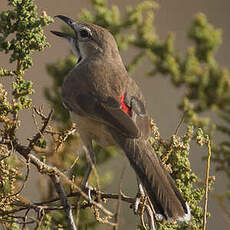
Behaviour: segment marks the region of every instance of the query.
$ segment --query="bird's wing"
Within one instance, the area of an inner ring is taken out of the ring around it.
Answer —
[[[76,113],[82,113],[83,116],[86,116],[92,119],[98,120],[106,124],[110,127],[112,127],[116,129],[126,136],[130,138],[137,138],[144,134],[144,136],[147,136],[145,130],[147,130],[149,126],[149,121],[148,117],[145,112],[144,105],[134,97],[125,94],[120,96],[122,100],[118,101],[110,97],[102,99],[95,96],[91,94],[87,93],[88,94],[79,94],[75,96],[74,103],[68,103],[68,98],[64,98],[65,105],[71,110]]]

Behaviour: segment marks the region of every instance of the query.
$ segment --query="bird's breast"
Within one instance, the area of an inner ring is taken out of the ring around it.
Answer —
[[[71,113],[71,117],[73,122],[76,123],[77,129],[78,132],[81,138],[84,143],[88,143],[90,141],[94,140],[103,147],[116,145],[111,135],[107,130],[107,128],[105,124],[99,121],[86,117],[77,115],[76,113]]]

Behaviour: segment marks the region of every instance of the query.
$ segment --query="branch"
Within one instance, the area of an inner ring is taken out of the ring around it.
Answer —
[[[88,195],[84,192],[66,176],[66,175],[56,168],[48,165],[43,162],[37,158],[37,157],[32,154],[27,154],[27,148],[17,143],[15,139],[13,142],[16,151],[20,153],[25,159],[29,159],[31,163],[37,167],[38,171],[42,173],[50,176],[55,186],[57,186],[57,183],[53,181],[53,177],[62,177],[66,183],[67,182],[70,185],[75,189],[77,190],[79,194],[87,200],[89,201]],[[100,204],[92,200],[91,203],[93,205],[109,216],[113,216],[113,213],[112,213]],[[61,201],[64,202],[64,201],[63,197],[60,197]],[[72,223],[72,220],[68,219],[69,223]],[[69,211],[67,211],[68,215],[70,214]],[[60,189],[60,185],[59,183],[59,188],[57,189]],[[58,190],[57,192],[59,193],[60,191]],[[66,217],[69,218],[69,216]]]
[[[43,124],[41,128],[36,135],[32,138],[27,146],[21,145],[15,135],[11,135],[10,140],[4,140],[5,144],[11,144],[16,151],[26,159],[26,161],[31,163],[36,166],[39,172],[48,175],[51,179],[59,196],[59,198],[65,210],[69,229],[73,230],[77,229],[73,220],[73,217],[71,207],[68,202],[67,198],[62,185],[60,181],[60,178],[64,179],[64,181],[78,191],[79,194],[85,199],[89,201],[88,195],[85,193],[75,184],[63,173],[55,167],[50,166],[43,162],[31,153],[32,150],[37,141],[39,140],[46,131],[48,125],[51,119],[52,110],[47,117],[43,115],[42,111],[35,108],[34,107],[34,111],[42,118]],[[114,215],[100,204],[94,201],[90,201],[94,207],[99,209],[110,217]]]
[[[42,202],[33,203],[31,202],[27,203],[19,202],[14,203],[15,207],[16,206],[22,207],[20,208],[8,211],[3,212],[0,214],[5,215],[6,215],[18,212],[20,212],[27,209],[42,210],[62,210],[65,208],[61,206],[51,206],[51,203],[55,202],[60,201],[60,197],[55,197],[57,198],[52,199]],[[102,200],[105,199],[109,199],[120,200],[127,203],[132,204],[135,202],[135,198],[130,197],[125,195],[121,192],[118,194],[105,193],[100,191],[91,190],[91,194],[96,197],[95,200],[98,200],[99,196]],[[81,196],[81,193],[79,192],[76,192],[68,194],[65,196],[68,198],[78,197]],[[85,203],[87,204],[82,204],[80,208],[83,209],[92,206],[92,203]],[[84,194],[88,194],[88,188],[85,188],[84,192],[86,193]],[[76,206],[72,206],[73,209],[77,207]]]
[[[120,215],[121,201],[121,192],[122,182],[123,180],[126,167],[126,164],[125,164],[122,170],[120,178],[119,186],[118,190],[119,194],[118,195],[118,199],[117,203],[116,212],[114,216],[114,221],[116,225],[114,225],[113,230],[118,230],[119,220]]]
[[[210,169],[211,153],[211,142],[209,138],[207,145],[208,147],[208,156],[206,170],[205,188],[204,204],[203,208],[204,212],[203,219],[203,225],[202,230],[205,230],[206,229],[207,217],[207,208],[208,198],[209,182],[209,173]]]
[[[67,198],[63,187],[60,181],[60,180],[59,176],[55,175],[51,175],[51,178],[57,192],[60,198],[60,199],[65,211],[67,219],[68,227],[69,230],[77,230],[77,228],[75,224],[72,212],[71,206],[70,206]]]
[[[78,191],[78,193],[88,201],[89,201],[88,195],[84,192],[83,193],[82,189],[72,182],[66,175],[56,168],[48,165],[43,162],[37,158],[37,157],[32,154],[29,154],[29,157],[31,161],[31,163],[35,165],[39,171],[40,172],[50,176],[55,175],[63,178],[65,182],[72,186],[72,187]],[[102,206],[102,205],[94,201],[92,201],[90,202],[101,210],[101,211],[110,216],[114,215],[113,214]]]
[[[30,140],[30,142],[27,148],[28,153],[32,150],[37,141],[41,138],[44,132],[45,132],[48,125],[51,119],[53,112],[53,111],[52,109],[46,118],[42,113],[41,109],[39,109],[39,110],[34,107],[35,108],[33,108],[36,113],[41,117],[43,121],[43,125],[36,135],[34,136],[32,140]]]

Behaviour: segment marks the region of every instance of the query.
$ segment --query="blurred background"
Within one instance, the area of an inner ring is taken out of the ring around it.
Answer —
[[[219,62],[222,66],[229,68],[230,50],[229,42],[230,38],[230,18],[229,14],[230,8],[230,0],[195,0],[191,1],[179,0],[158,0],[160,7],[156,12],[155,22],[156,28],[160,38],[165,39],[169,32],[174,32],[176,36],[175,43],[175,48],[182,52],[182,53],[189,44],[187,37],[187,32],[192,20],[197,13],[202,12],[206,14],[208,19],[214,26],[223,30],[223,43],[216,55]],[[180,97],[183,93],[183,89],[178,90],[170,84],[169,79],[158,76],[151,78],[146,77],[143,73],[143,69],[148,69],[148,63],[143,62],[132,75],[142,89],[146,99],[149,113],[156,123],[163,138],[171,136],[174,132],[181,118],[181,114],[177,107]],[[51,47],[37,55],[34,55],[34,67],[27,71],[25,78],[33,80],[34,84],[33,86],[36,92],[32,97],[34,104],[48,106],[44,96],[44,87],[51,85],[51,80],[46,71],[46,64],[53,63],[69,54],[69,48],[65,42],[50,33],[49,30],[59,30],[62,23],[56,19],[56,22],[45,28],[45,33],[49,42]],[[60,14],[75,18],[80,12],[82,8],[92,9],[89,1],[73,0],[60,1],[56,0],[47,1],[39,0],[35,0],[40,12],[46,11],[48,15],[53,16]],[[208,208],[212,215],[212,218],[208,219],[208,229],[213,230],[218,228],[224,230],[229,228],[230,224],[225,216],[223,212],[211,195]],[[115,181],[103,189],[109,192],[116,191],[119,181],[120,173],[125,164],[129,165],[126,159],[123,155],[119,155],[118,157],[98,169],[100,175],[104,170],[113,169],[112,173],[115,175]],[[206,162],[201,160],[205,153],[199,148],[195,146],[191,149],[190,157],[193,170],[203,179],[205,175],[205,166]],[[129,209],[128,205],[124,204],[122,209],[121,218],[121,229],[135,229],[138,221]],[[123,191],[131,195],[135,195],[136,191],[136,178],[130,167],[126,168],[123,186]],[[24,191],[25,195],[39,201],[39,194],[37,189],[38,183],[36,180],[36,169],[30,176],[29,182]],[[22,115],[22,122],[26,122],[27,125],[25,130],[19,132],[21,138],[32,135],[32,131],[34,127],[31,117],[31,113],[28,112]],[[216,174],[216,181],[214,185],[215,192],[221,192],[225,188],[226,180],[223,173]],[[115,0],[108,3],[121,6],[121,11],[127,6],[142,2],[135,0]],[[122,53],[123,62],[128,63],[132,56],[132,51]],[[7,9],[7,0],[1,0],[0,7],[0,11]],[[8,65],[6,57],[0,54],[0,59],[1,65]],[[211,170],[211,176],[215,172]],[[100,229],[100,223],[97,228]]]

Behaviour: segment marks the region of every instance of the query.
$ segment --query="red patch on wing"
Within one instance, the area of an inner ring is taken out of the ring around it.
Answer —
[[[123,111],[130,116],[132,115],[132,111],[131,111],[130,107],[128,107],[125,103],[125,97],[123,93],[120,98],[120,106]]]

